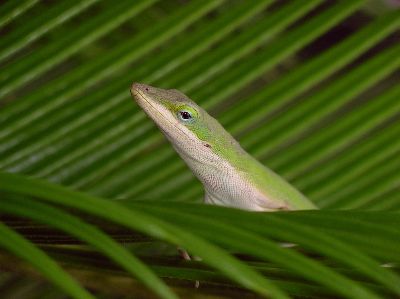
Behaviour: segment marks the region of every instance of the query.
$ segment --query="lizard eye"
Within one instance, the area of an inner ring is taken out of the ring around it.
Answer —
[[[178,116],[179,114],[180,119],[184,121],[188,121],[192,119],[192,116],[190,112],[182,110],[183,111],[179,111]]]

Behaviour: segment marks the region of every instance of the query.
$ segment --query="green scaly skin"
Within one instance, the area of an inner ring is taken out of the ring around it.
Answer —
[[[206,203],[221,205],[255,211],[298,210],[316,209],[315,205],[282,178],[271,170],[267,168],[242,149],[238,142],[210,115],[185,95],[177,90],[166,90],[149,86],[144,84],[134,83],[131,88],[131,92],[137,103],[159,128],[170,142],[177,152],[204,186]]]

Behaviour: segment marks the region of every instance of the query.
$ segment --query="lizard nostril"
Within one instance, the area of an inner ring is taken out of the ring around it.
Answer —
[[[146,87],[145,90],[148,91],[149,91],[149,88]]]

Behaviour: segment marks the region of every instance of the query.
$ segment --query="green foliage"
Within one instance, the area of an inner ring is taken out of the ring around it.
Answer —
[[[274,298],[384,298],[400,296],[399,253],[400,107],[398,30],[400,25],[400,11],[395,9],[372,9],[373,5],[361,0],[341,1],[278,1],[266,0],[244,1],[205,0],[182,1],[84,1],[66,0],[51,2],[9,0],[0,5],[0,176],[0,266],[6,270],[0,273],[1,298],[26,298],[27,290],[30,298],[61,298],[65,293],[74,298],[128,298],[157,296],[163,298],[253,298],[254,294]],[[249,152],[290,181],[323,210],[285,213],[254,213],[200,204],[202,188],[152,123],[131,100],[128,87],[134,81],[181,90],[214,115],[240,142]],[[198,259],[181,261],[176,246],[184,248]],[[296,245],[283,248],[282,243]]]

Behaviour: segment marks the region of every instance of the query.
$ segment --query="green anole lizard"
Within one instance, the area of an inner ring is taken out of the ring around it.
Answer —
[[[277,174],[263,165],[245,151],[233,137],[212,117],[203,109],[181,92],[177,90],[166,90],[138,83],[132,83],[131,92],[137,103],[155,123],[170,142],[177,152],[204,186],[206,203],[226,206],[255,211],[300,210],[317,208],[314,204]]]

